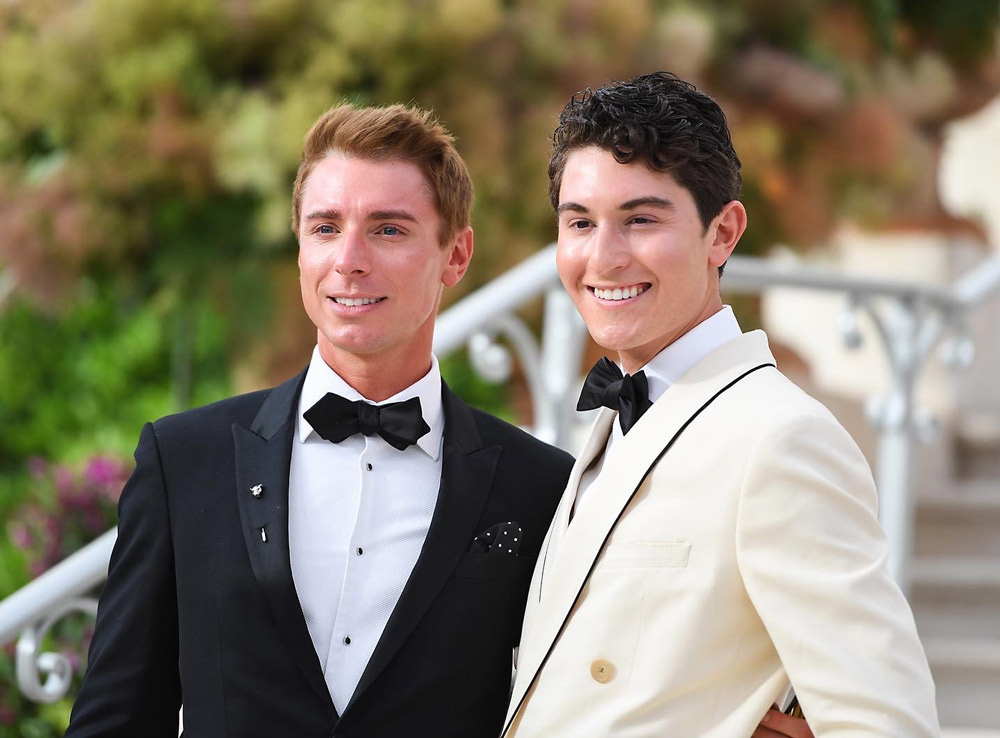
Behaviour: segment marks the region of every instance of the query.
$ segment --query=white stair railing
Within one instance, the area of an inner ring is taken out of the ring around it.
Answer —
[[[889,359],[891,378],[889,393],[871,404],[870,418],[880,438],[876,474],[880,497],[880,515],[890,541],[890,567],[905,590],[913,524],[913,501],[910,489],[912,442],[925,435],[928,416],[914,411],[914,385],[932,349],[941,342],[943,360],[952,367],[971,363],[975,347],[966,325],[968,313],[1000,291],[1000,254],[985,261],[947,289],[911,282],[851,276],[792,263],[733,256],[727,265],[723,283],[725,292],[760,293],[775,286],[845,294],[845,310],[836,328],[848,347],[859,344],[856,315],[861,312],[874,322]],[[441,357],[468,345],[471,366],[492,382],[509,379],[516,354],[532,398],[534,418],[531,431],[544,440],[569,448],[574,424],[573,398],[578,390],[586,330],[557,278],[554,244],[549,246],[444,311],[437,322],[434,350]],[[16,654],[18,683],[25,695],[36,701],[53,701],[67,694],[72,675],[69,663],[58,654],[40,653],[43,636],[57,619],[72,611],[94,612],[93,589],[104,579],[117,532],[112,529],[0,603],[0,645],[19,637]],[[541,341],[515,311],[537,298],[544,298]]]

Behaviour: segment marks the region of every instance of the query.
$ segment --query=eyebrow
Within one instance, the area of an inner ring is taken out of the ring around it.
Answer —
[[[309,221],[322,219],[327,220],[334,220],[339,219],[341,215],[340,211],[336,210],[327,209],[325,210],[320,210],[311,212],[302,219],[305,221]]]
[[[367,217],[368,220],[401,220],[411,222],[417,222],[416,217],[406,211],[400,210],[379,210],[370,212]]]
[[[652,196],[647,196],[627,201],[621,205],[619,209],[624,211],[637,209],[641,207],[652,206],[672,210],[677,209],[672,201],[658,197]]]
[[[399,220],[411,222],[417,222],[417,218],[410,213],[402,210],[378,210],[370,212],[365,219],[372,221],[377,220]],[[304,220],[308,221],[317,220],[336,220],[342,218],[342,213],[338,210],[326,209],[314,211],[305,216]]]
[[[619,206],[619,210],[624,211],[630,211],[641,207],[652,206],[672,210],[676,209],[675,205],[672,201],[662,198],[654,196],[646,196],[626,201]],[[583,205],[575,202],[568,201],[560,204],[556,210],[557,214],[569,211],[581,213],[590,213],[589,209]]]

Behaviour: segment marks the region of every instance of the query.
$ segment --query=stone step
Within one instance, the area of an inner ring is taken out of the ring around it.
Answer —
[[[924,646],[936,685],[938,710],[940,722],[944,725],[996,730],[1000,730],[1000,639],[932,637],[924,639]]]
[[[925,591],[918,588],[912,588],[909,598],[918,630],[922,638],[945,637],[978,638],[1000,639],[1000,591],[983,591],[973,590],[956,597],[945,591]]]
[[[988,479],[954,483],[949,490],[920,495],[916,501],[914,540],[914,557],[941,556],[995,556],[1000,569],[1000,480]]]
[[[909,599],[921,638],[947,637],[1000,639],[1000,561],[991,557],[939,557],[915,560],[911,568],[911,582]]]
[[[965,408],[962,413],[957,426],[953,450],[955,455],[955,473],[966,478],[987,478],[1000,479],[1000,416],[995,409],[991,411],[977,411],[971,408]]]
[[[927,558],[916,558],[910,568],[911,587],[919,587],[925,589],[941,588],[953,590],[976,589],[1000,590],[1000,558],[989,556],[943,556]]]

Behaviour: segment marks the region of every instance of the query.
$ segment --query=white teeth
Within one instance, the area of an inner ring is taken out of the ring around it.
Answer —
[[[643,292],[644,288],[634,286],[630,288],[618,288],[608,289],[594,288],[594,295],[600,299],[617,301],[634,298]]]
[[[347,306],[360,306],[380,302],[383,298],[358,298],[358,299],[334,297],[334,301],[339,304]]]

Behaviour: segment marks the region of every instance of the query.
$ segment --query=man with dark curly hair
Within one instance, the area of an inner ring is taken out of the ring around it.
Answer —
[[[722,110],[713,100],[672,75],[657,72],[574,96],[560,116],[549,170],[552,202],[558,217],[559,275],[596,341],[617,356],[618,364],[603,358],[587,378],[578,409],[602,408],[574,468],[538,559],[529,594],[505,735],[523,738],[570,736],[733,737],[809,733],[767,709],[793,686],[816,736],[937,736],[933,685],[909,607],[886,567],[887,544],[876,516],[876,490],[860,450],[827,410],[778,372],[763,331],[743,332],[719,293],[723,267],[747,226],[740,194],[740,166]]]

